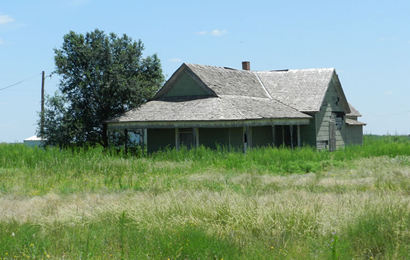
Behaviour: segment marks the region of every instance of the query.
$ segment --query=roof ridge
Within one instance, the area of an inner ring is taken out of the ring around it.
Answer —
[[[253,70],[247,70],[237,69],[225,66],[207,65],[203,64],[189,63],[183,63],[187,65],[206,67],[215,68],[226,70],[231,70],[248,73],[251,72],[249,73],[270,72],[284,72],[303,71],[308,71],[327,70],[335,70],[335,68],[333,67],[310,68],[294,69],[285,69],[265,70],[259,70],[261,71]]]
[[[259,77],[257,73],[253,73],[256,77],[258,80],[258,81],[267,95],[270,99],[273,99],[269,92],[267,90],[263,83]]]
[[[329,68],[312,68],[294,69],[281,69],[271,70],[267,70],[253,71],[257,73],[275,72],[290,72],[307,71],[323,71],[327,70],[332,71],[336,69],[332,67],[327,67]]]
[[[306,114],[303,112],[285,103],[281,102],[281,101],[274,98],[270,98],[256,97],[250,96],[234,95],[228,95],[224,94],[226,95],[220,95],[217,97],[222,98],[225,96],[230,97],[236,97],[247,98],[254,99],[271,100],[277,102],[298,112]]]
[[[256,76],[258,80],[262,86],[266,93],[268,93],[268,96],[273,100],[277,101],[277,102],[282,104],[295,110],[302,113],[304,112],[300,111],[294,107],[291,106],[277,99],[272,97],[263,84],[263,82],[262,82],[257,74],[257,72],[253,72]]]

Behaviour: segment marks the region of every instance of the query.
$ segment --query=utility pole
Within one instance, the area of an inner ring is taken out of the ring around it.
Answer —
[[[42,139],[44,132],[44,89],[45,77],[45,73],[46,72],[42,71],[42,75],[41,92],[41,115],[40,122],[40,136]]]

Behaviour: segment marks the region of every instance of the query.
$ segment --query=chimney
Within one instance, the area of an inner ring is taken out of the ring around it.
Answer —
[[[242,70],[248,70],[249,72],[250,68],[250,61],[243,61],[242,64]]]

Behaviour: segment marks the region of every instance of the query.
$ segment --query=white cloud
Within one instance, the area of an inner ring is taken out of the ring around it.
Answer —
[[[218,29],[213,29],[215,30],[207,31],[200,31],[196,33],[199,35],[209,35],[217,37],[223,36],[223,35],[227,34],[227,30],[223,29],[224,30]]]
[[[14,21],[14,18],[10,17],[12,16],[6,15],[0,15],[0,25],[3,24],[5,24],[10,23]]]
[[[169,59],[170,62],[174,62],[177,63],[182,62],[182,59],[178,58],[173,58]]]
[[[228,31],[224,30],[215,29],[211,31],[210,34],[214,36],[222,36],[226,34],[227,32]]]
[[[384,94],[389,96],[393,94],[394,93],[390,90],[388,90],[384,92]]]
[[[4,42],[0,37],[0,45],[4,44]]]

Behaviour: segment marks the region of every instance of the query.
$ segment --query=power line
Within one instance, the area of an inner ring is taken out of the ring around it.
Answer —
[[[41,73],[36,73],[36,74],[29,77],[23,79],[17,82],[2,88],[0,88],[0,91],[16,86],[24,82],[32,79],[38,76],[39,75],[41,75]]]

